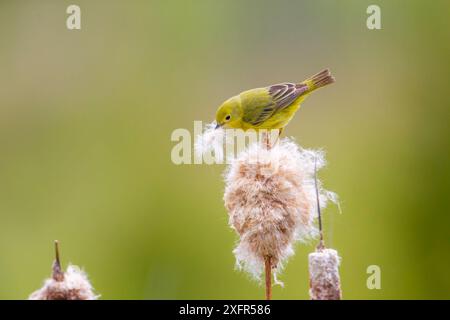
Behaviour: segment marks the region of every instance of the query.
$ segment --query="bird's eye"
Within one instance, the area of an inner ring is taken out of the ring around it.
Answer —
[[[230,115],[227,115],[225,118],[226,121],[229,121],[231,117]]]

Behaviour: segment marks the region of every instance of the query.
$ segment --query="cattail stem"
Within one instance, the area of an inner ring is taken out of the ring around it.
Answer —
[[[321,209],[320,207],[319,192],[317,174],[317,159],[315,159],[314,164],[314,174],[315,190],[316,194],[317,210],[318,214],[319,234],[320,240],[317,249],[320,250],[325,249],[324,242],[323,232],[322,223]]]
[[[272,298],[272,291],[271,276],[272,278],[271,269],[271,260],[270,256],[266,256],[264,260],[265,260],[265,284],[266,296],[266,300],[271,300]]]

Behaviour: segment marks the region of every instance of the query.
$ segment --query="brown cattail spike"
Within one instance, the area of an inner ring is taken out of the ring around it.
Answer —
[[[60,259],[59,248],[59,241],[57,240],[54,241],[55,249],[55,261],[54,261],[52,269],[53,269],[52,278],[56,281],[60,282],[64,281],[64,273],[62,270]]]

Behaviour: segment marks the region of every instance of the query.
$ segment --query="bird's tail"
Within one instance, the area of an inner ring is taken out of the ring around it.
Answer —
[[[303,81],[302,84],[304,84],[308,85],[308,93],[309,93],[317,89],[325,86],[335,82],[335,78],[330,73],[329,69],[326,69],[318,73]]]

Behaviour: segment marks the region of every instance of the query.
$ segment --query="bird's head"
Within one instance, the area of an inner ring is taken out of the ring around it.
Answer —
[[[242,112],[239,98],[233,97],[224,102],[218,109],[216,113],[216,128],[222,127],[229,128],[238,128],[241,126]]]

